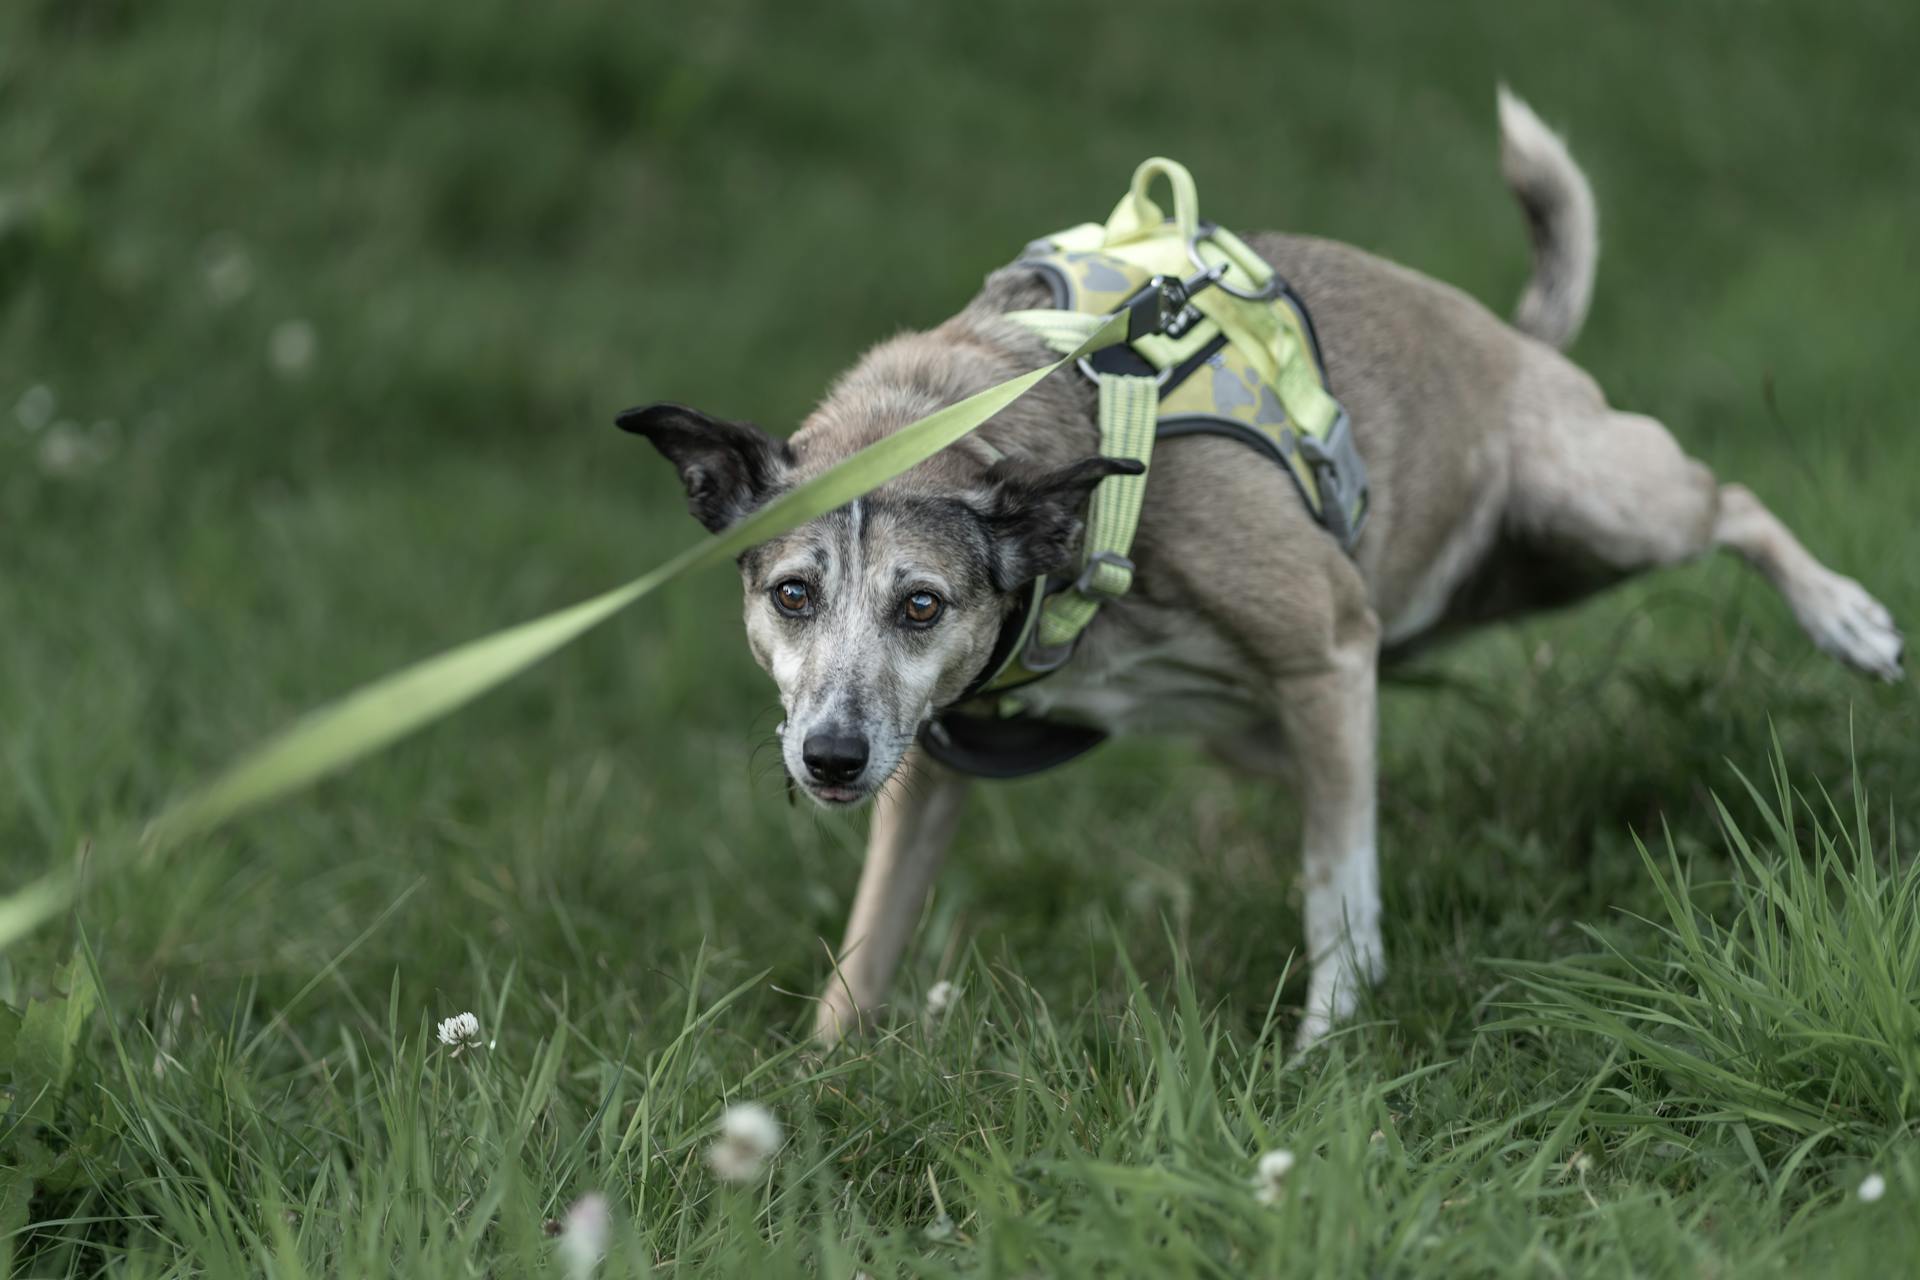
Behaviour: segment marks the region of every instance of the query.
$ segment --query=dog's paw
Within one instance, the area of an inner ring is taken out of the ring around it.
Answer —
[[[1318,1046],[1331,1031],[1336,1020],[1325,1012],[1309,1009],[1305,1014],[1295,1030],[1293,1049],[1296,1055],[1304,1054]]]
[[[1377,937],[1369,937],[1362,941],[1352,940],[1315,964],[1309,982],[1307,1001],[1302,1020],[1296,1029],[1294,1044],[1296,1053],[1304,1052],[1323,1041],[1331,1031],[1356,1011],[1362,990],[1376,984],[1384,973],[1384,957]]]
[[[1901,680],[1904,640],[1889,611],[1854,580],[1829,571],[1794,594],[1793,605],[1797,618],[1818,648],[1857,670],[1890,682]]]
[[[830,1050],[845,1040],[856,1037],[871,1025],[876,1010],[858,1008],[842,987],[837,985],[825,992],[816,1006],[814,1024],[811,1037],[813,1048],[817,1051]]]

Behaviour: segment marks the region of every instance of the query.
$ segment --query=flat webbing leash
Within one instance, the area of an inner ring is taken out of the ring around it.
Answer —
[[[139,844],[151,858],[249,811],[304,787],[453,712],[686,573],[714,565],[863,496],[965,437],[1055,372],[1117,345],[1149,344],[1190,321],[1196,307],[1230,331],[1234,322],[1197,295],[1226,276],[1226,268],[1201,262],[1201,274],[1184,281],[1176,273],[1155,274],[1107,315],[1048,318],[1039,312],[1020,315],[1063,353],[1058,359],[913,422],[844,460],[731,527],[680,552],[646,574],[587,600],[464,644],[380,678],[306,714],[168,807],[148,825]],[[1102,482],[1117,489],[1090,509],[1091,564],[1082,578],[1088,597],[1124,593],[1132,568],[1099,548],[1129,541],[1145,483],[1140,477],[1120,476]],[[1167,220],[1145,191],[1154,177],[1167,176],[1175,196],[1173,227],[1190,238],[1198,225],[1192,178],[1176,163],[1156,158],[1143,163],[1107,228],[1122,239],[1147,237]],[[78,870],[63,866],[0,899],[0,949],[8,946],[71,905],[79,890]],[[1104,441],[1110,454],[1141,456],[1151,447],[1152,406],[1146,385],[1102,386],[1102,396],[1118,397],[1102,415],[1124,430]],[[1050,636],[1076,635],[1093,613],[1069,606],[1053,618]],[[130,851],[120,843],[95,852],[96,870],[109,855]]]
[[[1138,327],[1170,312],[1150,299],[1110,317],[1061,358],[948,406],[881,439],[760,509],[732,528],[699,542],[625,584],[562,609],[458,646],[371,682],[305,715],[170,806],[148,825],[141,843],[151,856],[304,787],[457,710],[684,574],[725,561],[870,492],[966,436],[1063,366],[1146,331]],[[63,866],[0,899],[0,949],[9,946],[71,905],[80,885],[77,871]],[[95,870],[110,850],[101,848],[94,853]]]

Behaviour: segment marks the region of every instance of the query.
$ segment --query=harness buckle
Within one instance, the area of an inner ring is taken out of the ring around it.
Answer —
[[[1076,647],[1078,638],[1050,647],[1041,645],[1036,635],[1029,643],[1019,662],[1025,669],[1037,675],[1051,672],[1063,665],[1072,655]]]
[[[1134,562],[1128,556],[1109,550],[1101,550],[1090,555],[1081,573],[1070,588],[1083,596],[1112,600],[1122,598],[1130,587],[1135,568]],[[1101,585],[1097,581],[1101,568],[1113,568],[1125,575],[1126,583],[1116,589],[1109,585]]]
[[[1322,522],[1343,548],[1350,551],[1364,528],[1370,504],[1365,468],[1352,438],[1348,415],[1342,406],[1324,439],[1302,432],[1295,438],[1299,452],[1314,473],[1319,491]]]
[[[1130,558],[1118,552],[1103,550],[1091,554],[1078,577],[1071,583],[1063,583],[1057,578],[1048,579],[1044,592],[1046,596],[1070,590],[1084,596],[1103,601],[1119,600],[1130,589],[1135,566]],[[1039,629],[1036,625],[1019,658],[1020,665],[1036,675],[1053,671],[1066,663],[1076,650],[1080,635],[1052,646],[1041,643]],[[1099,572],[1104,568],[1118,570],[1126,577],[1121,585],[1098,582]]]

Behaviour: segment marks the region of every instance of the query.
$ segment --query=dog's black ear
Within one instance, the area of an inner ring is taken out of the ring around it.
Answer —
[[[996,591],[1011,591],[1041,575],[1068,568],[1082,525],[1081,510],[1095,486],[1110,476],[1141,474],[1146,468],[1136,460],[1095,456],[1051,471],[1008,460],[996,464],[988,473],[989,495],[980,514],[991,543],[990,572]]]
[[[645,437],[675,466],[686,489],[689,511],[710,531],[719,533],[761,506],[779,491],[791,459],[786,443],[750,424],[719,419],[677,404],[661,403],[625,411],[615,419],[619,428]]]

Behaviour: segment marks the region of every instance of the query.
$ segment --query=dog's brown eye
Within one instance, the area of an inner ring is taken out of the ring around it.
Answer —
[[[937,595],[929,591],[922,590],[911,593],[902,602],[903,617],[909,623],[916,626],[926,626],[932,624],[939,616],[942,610],[943,603]]]
[[[811,605],[810,589],[804,581],[797,579],[791,579],[780,582],[773,590],[772,595],[777,607],[782,611],[790,615],[797,615],[805,613]]]

